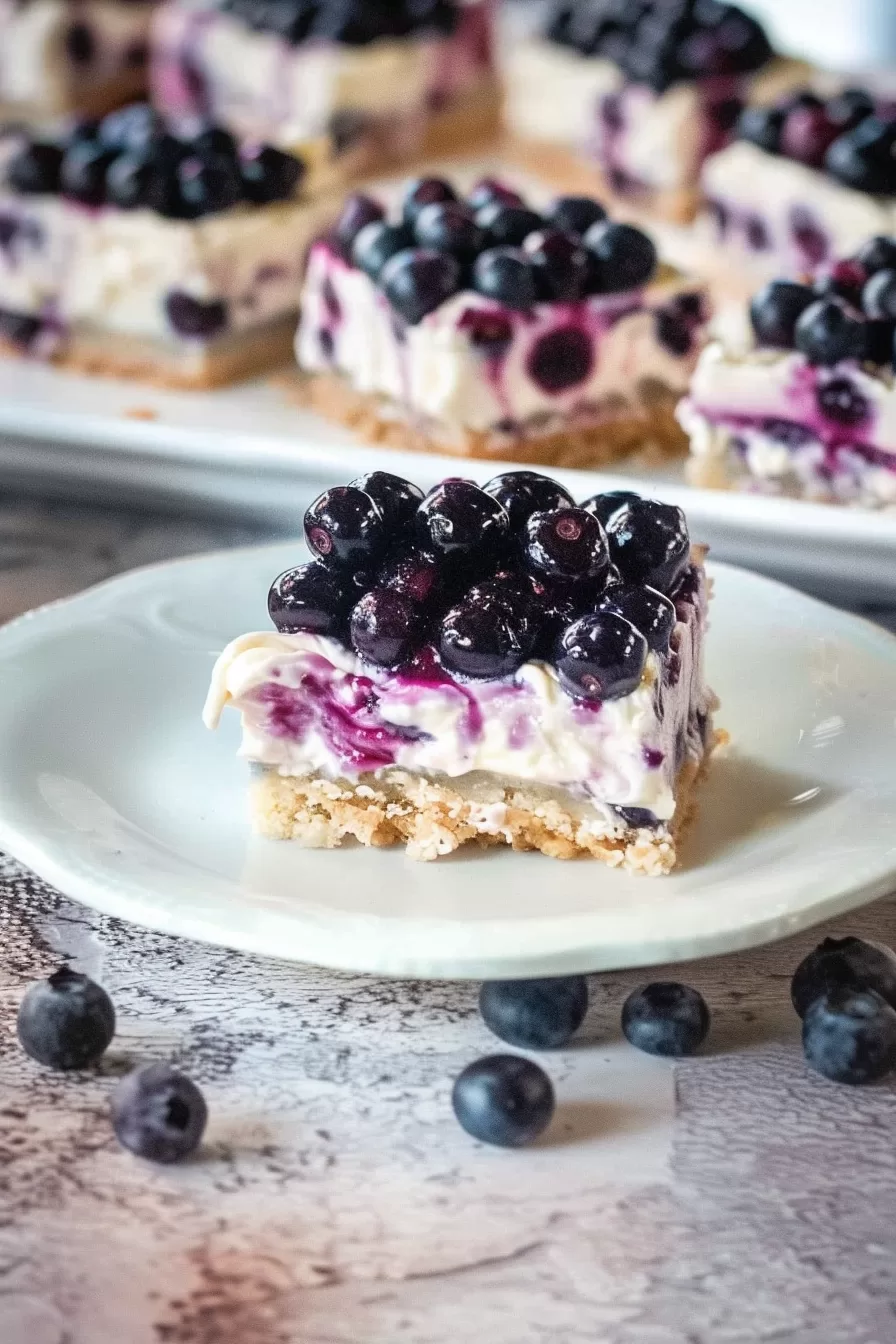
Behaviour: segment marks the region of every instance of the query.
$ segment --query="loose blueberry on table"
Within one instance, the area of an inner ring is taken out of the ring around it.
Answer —
[[[588,985],[584,975],[530,980],[484,982],[480,991],[479,1006],[484,1022],[500,1039],[520,1049],[547,1050],[559,1048],[567,1043],[582,1024],[588,1007]]]
[[[207,1122],[207,1107],[201,1091],[189,1078],[167,1065],[151,1064],[134,1071],[121,1082],[112,1097],[112,1124],[119,1142],[136,1155],[158,1163],[170,1164],[187,1157],[199,1147]]]
[[[46,980],[32,985],[23,998],[18,1012],[17,1030],[20,1043],[27,1054],[48,1068],[61,1070],[83,1069],[97,1062],[112,1041],[115,1031],[115,1014],[113,1005],[105,990],[85,975],[63,966]]]
[[[527,1059],[509,1055],[493,1055],[477,1061],[467,1067],[456,1079],[452,1093],[452,1103],[456,1119],[471,1136],[483,1142],[504,1147],[517,1147],[533,1142],[548,1126],[554,1113],[555,1103],[553,1086],[546,1073],[535,1063]]]
[[[696,1052],[707,1036],[710,1024],[710,1014],[702,995],[691,987],[675,982],[655,982],[634,991],[625,1002],[622,1012],[622,1029],[630,1043],[646,1053],[669,1057],[687,1056]]]

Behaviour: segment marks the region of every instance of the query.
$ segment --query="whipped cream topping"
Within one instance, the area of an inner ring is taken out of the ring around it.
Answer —
[[[132,0],[124,5],[107,0],[80,0],[76,7],[62,0],[36,0],[23,4],[18,0],[0,0],[0,102],[39,106],[55,101],[67,90],[87,92],[97,82],[133,71],[132,56],[148,37],[152,6],[149,0]],[[66,59],[64,37],[74,21],[84,25],[93,39],[90,60],[81,65]]]
[[[453,429],[484,432],[503,427],[510,430],[537,417],[618,415],[621,410],[640,411],[643,388],[657,385],[675,392],[685,391],[698,349],[680,356],[662,345],[656,334],[656,313],[675,291],[658,286],[650,291],[593,296],[575,303],[543,303],[526,313],[515,312],[470,290],[455,295],[413,327],[401,325],[381,291],[365,273],[349,265],[323,241],[312,248],[302,298],[302,314],[296,341],[297,361],[306,372],[340,372],[361,393],[372,394]],[[481,331],[497,316],[512,333],[499,349],[478,343]]]
[[[640,686],[628,696],[598,704],[577,703],[564,692],[548,664],[528,662],[511,679],[460,684],[433,663],[394,672],[368,666],[336,640],[307,633],[252,633],[231,642],[216,663],[204,712],[205,725],[214,729],[224,706],[231,703],[242,715],[242,757],[285,774],[350,779],[396,767],[417,773],[455,778],[481,772],[568,791],[589,805],[645,809],[660,821],[673,816],[675,777],[686,760],[700,760],[711,699],[703,681],[702,648],[706,595],[702,572],[693,598],[678,604],[679,618],[669,656],[650,654]]]

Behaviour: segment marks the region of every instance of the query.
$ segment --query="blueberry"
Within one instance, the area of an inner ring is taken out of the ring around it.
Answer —
[[[206,215],[224,212],[239,203],[243,197],[243,184],[239,167],[233,159],[220,155],[203,158],[188,153],[178,164],[177,173],[182,209],[186,218],[199,218]]]
[[[136,103],[109,114],[100,121],[98,130],[99,138],[108,146],[120,151],[143,149],[164,133],[164,123],[160,115],[147,103]]]
[[[834,140],[827,152],[825,163],[827,171],[845,185],[867,193],[890,196],[896,193],[896,161],[893,156],[896,145],[896,124],[886,122],[874,117],[868,117],[854,129]]]
[[[528,519],[524,536],[524,552],[527,565],[534,573],[562,579],[587,580],[596,587],[601,587],[606,579],[610,563],[607,537],[599,520],[581,508],[571,505],[549,511],[536,512]]]
[[[19,1041],[28,1055],[47,1067],[60,1070],[82,1069],[98,1061],[111,1042],[115,1032],[115,1012],[108,994],[88,977],[64,966],[45,980],[32,985],[26,992],[19,1007],[17,1027]]]
[[[473,269],[473,287],[480,293],[499,302],[512,309],[527,310],[536,303],[538,296],[534,267],[524,252],[515,247],[503,246],[489,249],[478,256]]]
[[[107,174],[116,154],[96,141],[76,140],[65,152],[60,173],[60,189],[63,194],[72,199],[91,206],[99,206],[105,202]]]
[[[386,587],[376,587],[365,593],[352,610],[349,627],[352,646],[364,660],[382,667],[397,667],[409,661],[415,650],[419,633],[419,613],[412,601],[398,592]]]
[[[605,221],[590,227],[583,240],[596,262],[597,282],[600,292],[620,292],[639,288],[647,284],[654,275],[657,264],[656,248],[648,236],[640,230],[630,225]]]
[[[821,167],[828,149],[843,129],[830,120],[827,110],[823,107],[796,107],[787,114],[781,134],[781,150],[786,156],[815,168]]]
[[[773,107],[747,107],[741,112],[736,128],[736,136],[753,144],[768,153],[777,154],[781,147],[781,133],[784,125],[786,113],[783,108]]]
[[[868,318],[891,321],[896,320],[896,269],[882,269],[873,274],[864,286],[862,293],[862,307]]]
[[[645,585],[617,584],[609,587],[597,606],[602,611],[613,611],[623,617],[645,636],[649,649],[660,654],[667,652],[676,620],[675,606],[668,598],[656,590]]]
[[[606,218],[606,211],[598,202],[588,197],[580,196],[560,196],[553,201],[546,212],[546,220],[556,228],[582,237],[593,225],[603,222]]]
[[[330,636],[342,634],[343,620],[350,601],[349,593],[337,574],[318,560],[314,560],[280,574],[271,587],[268,597],[268,612],[275,627],[282,633],[305,631]]]
[[[536,1064],[526,1058],[508,1055],[494,1055],[479,1060],[467,1067],[456,1079],[452,1093],[452,1104],[456,1118],[465,1131],[479,1141],[504,1147],[518,1147],[532,1142],[548,1127],[554,1112],[555,1102],[552,1084],[546,1073]]]
[[[811,363],[824,366],[834,365],[843,360],[862,359],[866,348],[866,325],[861,316],[839,299],[824,299],[813,302],[798,319],[795,330],[796,347]]]
[[[542,217],[524,206],[506,205],[500,202],[494,202],[481,208],[475,215],[476,222],[488,235],[491,245],[521,246],[530,233],[537,231],[543,227]]]
[[[411,247],[414,241],[412,232],[406,225],[393,225],[383,221],[374,221],[362,227],[356,236],[351,251],[351,258],[354,265],[362,270],[376,282],[387,261],[399,253]]]
[[[471,481],[450,477],[428,493],[418,508],[415,520],[418,542],[425,550],[454,559],[472,563],[484,558],[495,557],[502,549],[509,534],[509,518],[502,506]]]
[[[521,195],[496,179],[487,177],[479,180],[474,186],[467,197],[467,203],[474,214],[486,206],[497,204],[509,206],[522,207],[525,203]]]
[[[626,620],[611,610],[582,616],[563,631],[555,646],[554,661],[561,685],[574,698],[597,702],[621,698],[632,693],[640,683],[647,657],[648,647],[645,637]]]
[[[841,260],[836,262],[816,278],[812,285],[813,293],[818,297],[840,297],[855,307],[860,307],[862,292],[867,280],[867,275],[859,263],[853,260]]]
[[[629,1042],[637,1048],[650,1054],[667,1057],[680,1057],[695,1053],[707,1036],[710,1024],[709,1010],[701,994],[692,988],[676,982],[655,982],[636,990],[626,999],[622,1012],[622,1030]]]
[[[757,341],[760,345],[785,349],[794,348],[796,323],[802,314],[814,301],[813,291],[809,286],[782,280],[776,280],[769,283],[755,295],[750,305],[750,318]]]
[[[458,262],[452,255],[428,249],[408,249],[390,258],[380,274],[379,282],[392,307],[411,325],[416,325],[458,291],[461,286],[462,273]]]
[[[558,395],[580,385],[588,379],[594,367],[594,346],[591,336],[579,326],[569,325],[556,328],[538,337],[527,355],[526,368],[531,379],[548,395]]]
[[[382,222],[385,217],[385,210],[381,203],[369,196],[361,193],[353,193],[345,202],[334,227],[334,237],[345,255],[350,255],[355,241],[362,229],[370,224]]]
[[[228,310],[225,302],[218,300],[202,301],[180,291],[172,291],[165,298],[164,306],[168,323],[177,334],[187,339],[211,340],[225,331],[229,323]]]
[[[118,155],[110,165],[106,178],[106,196],[111,203],[122,209],[146,208],[162,213],[172,213],[179,196],[177,180],[173,169],[160,164],[150,148]]]
[[[8,162],[6,172],[7,181],[10,187],[23,194],[51,194],[59,191],[63,151],[59,146],[47,143],[30,142],[17,151]]]
[[[429,609],[442,597],[445,586],[445,578],[435,556],[415,547],[393,554],[382,567],[379,576],[379,586],[393,590],[421,608]]]
[[[896,269],[896,239],[890,237],[877,235],[866,242],[857,254],[856,260],[869,276],[881,270],[890,269]]]
[[[463,600],[446,614],[441,624],[439,640],[439,652],[444,666],[463,677],[495,679],[511,675],[526,662],[534,646],[535,632],[527,604],[518,591],[497,579],[472,588]]]
[[[808,1006],[804,1015],[802,1037],[806,1062],[814,1069],[832,1081],[856,1085],[874,1082],[896,1069],[896,1010],[873,990],[855,990],[841,987],[825,991]]]
[[[452,186],[441,178],[425,177],[409,182],[405,190],[402,202],[402,216],[404,223],[413,228],[420,212],[427,206],[437,203],[453,202],[457,200],[457,195]]]
[[[335,486],[324,492],[311,504],[304,517],[304,532],[309,547],[313,553],[341,566],[364,569],[379,560],[388,539],[382,515],[371,497],[360,488],[349,486]]]
[[[548,511],[575,504],[573,498],[564,488],[551,478],[532,471],[516,471],[503,473],[491,479],[483,488],[487,494],[498,501],[508,513],[511,531],[516,534],[522,532],[532,513]]]
[[[269,146],[263,146],[255,152],[242,158],[240,164],[243,192],[246,199],[254,204],[262,205],[292,199],[305,174],[305,165],[298,157]]]
[[[791,998],[795,1009],[802,1018],[812,1001],[825,993],[837,990],[861,991],[872,990],[896,1009],[896,953],[888,947],[854,937],[838,939],[828,937],[803,959],[794,973],[791,983]]]
[[[582,1024],[587,1011],[589,998],[587,981],[583,975],[529,980],[493,981],[482,984],[479,999],[479,1008],[486,1025],[502,1040],[520,1049],[546,1050],[559,1048],[566,1044]]]
[[[843,130],[850,130],[875,112],[875,102],[866,90],[853,87],[844,89],[826,102],[826,109],[829,120]]]
[[[197,132],[190,142],[190,151],[202,157],[214,157],[220,155],[235,161],[238,156],[238,147],[234,136],[223,126],[209,124]]]
[[[372,471],[352,480],[349,485],[365,492],[370,496],[379,510],[389,531],[401,531],[411,523],[424,494],[420,488],[404,478],[385,471]]]
[[[871,414],[871,408],[867,399],[858,389],[850,378],[836,377],[818,385],[817,399],[820,410],[828,418],[840,424],[854,427],[868,421]]]
[[[684,513],[679,507],[650,500],[635,499],[613,515],[606,529],[610,547],[610,556],[626,582],[646,584],[664,593],[669,593],[689,562],[690,542]]]
[[[119,1142],[136,1155],[160,1163],[173,1163],[191,1155],[200,1144],[207,1123],[207,1107],[202,1093],[190,1079],[167,1065],[153,1064],[136,1070],[124,1078],[112,1095],[112,1123]]]
[[[589,255],[576,236],[557,229],[537,230],[528,236],[523,249],[534,267],[536,287],[540,298],[548,301],[572,302],[586,293],[591,266]]]
[[[485,240],[484,231],[477,225],[469,208],[458,201],[434,203],[422,208],[417,215],[414,228],[416,240],[421,247],[449,253],[462,262],[471,262],[483,247]]]
[[[581,507],[588,512],[593,514],[605,527],[613,516],[624,506],[634,500],[638,500],[642,497],[635,492],[626,490],[597,493],[583,502]]]

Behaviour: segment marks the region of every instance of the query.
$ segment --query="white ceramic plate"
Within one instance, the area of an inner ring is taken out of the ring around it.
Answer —
[[[229,711],[219,734],[207,734],[198,719],[214,655],[232,635],[266,624],[265,597],[271,578],[298,558],[296,546],[282,545],[226,553],[139,570],[0,629],[0,845],[66,893],[100,910],[162,930],[260,953],[368,972],[425,977],[534,975],[648,964],[737,949],[782,936],[882,894],[896,884],[896,637],[756,576],[718,565],[708,672],[724,703],[720,718],[734,744],[714,765],[682,870],[665,879],[626,876],[590,862],[561,863],[535,855],[473,850],[434,864],[414,864],[400,851],[316,851],[250,838],[244,818],[245,764],[236,760],[238,717]]]

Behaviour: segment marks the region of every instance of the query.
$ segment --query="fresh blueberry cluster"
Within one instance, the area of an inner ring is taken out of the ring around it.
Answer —
[[[810,90],[791,93],[771,106],[745,108],[737,127],[739,137],[756,145],[768,153],[783,156],[825,171],[846,186],[875,195],[896,195],[896,116],[892,105],[880,105],[868,92],[860,88],[848,88],[826,101]]]
[[[491,178],[480,181],[464,201],[444,179],[429,177],[410,181],[404,192],[399,217],[390,221],[382,204],[367,195],[350,196],[333,231],[332,244],[380,287],[399,316],[414,325],[460,290],[471,289],[512,309],[525,311],[539,302],[571,302],[589,295],[629,291],[647,284],[656,271],[657,252],[650,238],[636,227],[609,221],[601,204],[587,197],[569,196],[557,198],[543,215],[533,210],[516,191]],[[500,331],[490,338],[500,344]]]
[[[244,152],[225,128],[209,124],[187,140],[173,133],[156,111],[146,104],[133,104],[98,121],[78,122],[62,140],[26,139],[7,163],[6,178],[9,187],[23,194],[59,194],[93,208],[107,204],[126,210],[146,208],[168,218],[189,220],[225,211],[243,202],[262,205],[293,198],[305,172],[302,160],[269,146],[256,146]]]
[[[854,1084],[869,1083],[896,1071],[896,955],[890,948],[853,937],[839,939],[827,938],[798,966],[791,983],[792,1004],[803,1021],[802,1037],[805,1056],[809,1065],[833,1081]]]
[[[297,44],[310,39],[322,39],[354,46],[366,45],[377,40],[432,34],[448,36],[454,32],[460,17],[456,0],[220,0],[220,8],[236,17],[251,30],[269,32],[292,44]]]
[[[535,472],[519,471],[500,474],[481,488],[469,480],[449,478],[425,495],[407,480],[376,471],[322,493],[305,514],[305,537],[315,559],[281,575],[269,590],[268,609],[275,626],[282,632],[309,631],[346,641],[369,664],[390,668],[413,667],[427,647],[446,672],[461,679],[496,679],[511,676],[529,659],[553,662],[564,689],[575,699],[594,702],[625,696],[639,685],[649,651],[667,652],[676,619],[673,595],[689,563],[689,535],[682,510],[626,492],[597,494],[578,506],[560,484]]]
[[[614,62],[632,82],[647,84],[660,94],[677,82],[752,72],[764,65],[773,53],[762,26],[734,5],[708,0],[555,0],[546,30],[546,37],[588,56],[595,55]]]
[[[800,351],[812,364],[829,367],[845,360],[865,361],[881,366],[893,364],[896,353],[896,239],[880,236],[870,239],[854,258],[844,260],[821,272],[811,284],[780,280],[768,283],[752,300],[750,311],[752,326],[759,345]]]

